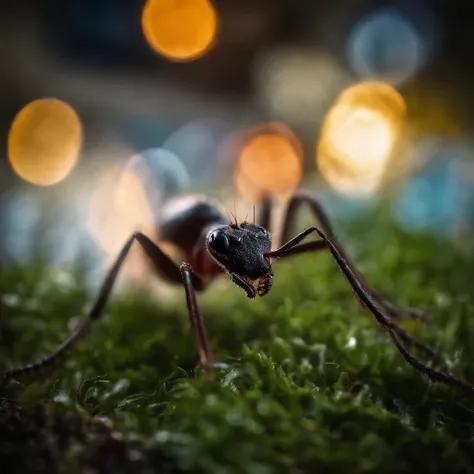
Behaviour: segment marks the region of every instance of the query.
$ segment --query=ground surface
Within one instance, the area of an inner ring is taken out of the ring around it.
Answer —
[[[37,381],[29,379],[11,383],[0,392],[0,473],[159,473],[200,472],[218,474],[413,472],[474,472],[474,396],[430,383],[406,364],[369,313],[362,309],[328,254],[279,262],[275,268],[276,278],[272,292],[268,297],[249,302],[238,288],[226,281],[199,298],[219,365],[218,380],[209,386],[198,369],[183,298],[178,289],[175,303],[159,303],[141,294],[120,294],[113,299],[104,317],[63,367]],[[474,266],[460,252],[428,237],[409,235],[384,222],[374,228],[368,223],[342,229],[350,251],[369,281],[381,292],[400,303],[430,309],[430,323],[405,322],[405,327],[445,352],[452,372],[474,382]],[[78,274],[60,275],[41,264],[33,266],[4,268],[1,276],[0,359],[8,366],[29,360],[52,350],[74,326],[91,301]]]

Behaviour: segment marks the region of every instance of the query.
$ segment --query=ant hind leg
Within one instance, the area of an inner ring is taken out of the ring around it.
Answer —
[[[381,327],[388,332],[397,349],[404,358],[406,362],[420,372],[424,374],[434,381],[465,390],[474,394],[474,386],[447,373],[435,369],[425,364],[414,356],[401,344],[400,340],[402,340],[409,346],[413,346],[429,355],[433,355],[434,350],[417,340],[402,328],[393,322],[389,315],[386,314],[385,310],[375,298],[368,292],[352,267],[351,263],[346,260],[343,254],[334,242],[316,227],[312,227],[302,232],[278,249],[267,253],[266,257],[284,257],[287,251],[296,246],[309,235],[314,232],[318,233],[325,243],[338,266],[361,301],[372,313]]]
[[[22,376],[29,375],[55,365],[67,355],[77,343],[81,339],[87,334],[94,321],[99,319],[109,298],[117,277],[134,241],[137,241],[150,259],[154,269],[166,278],[171,283],[181,284],[183,278],[181,270],[171,258],[162,251],[160,247],[144,234],[136,232],[128,239],[108,272],[97,297],[91,309],[68,338],[53,352],[38,360],[22,367],[9,370],[0,375],[0,386],[11,380]],[[198,290],[202,290],[206,287],[204,281],[195,274],[191,274],[187,279],[192,288]]]

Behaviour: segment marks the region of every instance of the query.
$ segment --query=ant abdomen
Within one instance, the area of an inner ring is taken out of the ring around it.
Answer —
[[[217,225],[227,223],[224,213],[219,202],[211,198],[201,195],[186,195],[170,199],[166,201],[160,211],[158,226],[160,240],[172,242],[186,252],[191,251],[202,235],[203,230],[213,224]]]

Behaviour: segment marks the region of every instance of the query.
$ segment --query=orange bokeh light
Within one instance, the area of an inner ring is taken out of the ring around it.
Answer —
[[[64,179],[76,165],[81,147],[82,141],[82,127],[79,117],[71,106],[60,100],[53,98],[44,98],[31,102],[21,109],[15,117],[11,125],[8,138],[8,155],[12,168],[20,177],[29,182],[41,186],[47,186],[55,184]]]
[[[276,123],[271,123],[252,127],[238,134],[230,148],[232,154],[237,156],[237,165],[235,173],[235,182],[241,195],[251,201],[258,200],[264,194],[271,194],[277,197],[284,197],[293,191],[298,186],[302,176],[302,149],[299,141],[292,131],[282,124]]]
[[[151,47],[160,54],[173,61],[189,61],[197,59],[210,50],[214,43],[217,31],[217,14],[210,0],[148,0],[143,10],[142,17],[142,25],[144,36]]]
[[[406,108],[403,98],[392,86],[381,82],[363,82],[355,85],[342,92],[336,103],[326,116],[318,145],[317,156],[318,169],[323,177],[334,189],[347,194],[363,195],[371,194],[379,188],[386,174],[403,128]]]

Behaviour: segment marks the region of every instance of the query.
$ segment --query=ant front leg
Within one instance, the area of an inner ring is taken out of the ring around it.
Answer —
[[[397,349],[404,358],[407,363],[411,365],[417,370],[429,377],[433,381],[460,388],[474,394],[474,386],[447,373],[437,370],[425,364],[414,356],[402,345],[400,341],[417,348],[433,356],[433,350],[417,340],[410,335],[402,328],[394,323],[387,313],[385,308],[375,299],[371,293],[367,291],[365,286],[360,280],[351,263],[345,259],[344,255],[334,242],[316,227],[312,227],[299,234],[276,250],[266,253],[265,256],[269,258],[276,258],[286,256],[289,250],[297,245],[312,233],[316,232],[323,240],[335,261],[354,291],[361,301],[370,311],[374,316],[379,325],[388,332]]]
[[[255,287],[242,277],[234,273],[230,273],[229,275],[231,279],[231,281],[235,283],[235,284],[243,289],[246,293],[247,297],[251,299],[256,297],[257,293]]]
[[[7,371],[0,378],[0,385],[24,375],[28,375],[54,365],[73,348],[80,339],[86,335],[93,322],[99,319],[108,300],[119,272],[127,256],[134,241],[138,242],[150,259],[154,269],[171,282],[181,284],[183,278],[181,270],[171,258],[162,251],[160,247],[144,234],[137,232],[132,235],[125,244],[108,272],[95,302],[89,312],[73,332],[55,351],[39,360],[22,367]],[[206,287],[204,281],[193,273],[187,277],[187,294],[190,287],[197,290],[202,290]],[[202,331],[202,326],[195,326],[191,319],[192,331]]]
[[[381,305],[392,318],[401,317],[405,315],[415,319],[425,320],[426,316],[424,312],[416,309],[406,308],[402,308],[388,301],[372,289],[359,272],[355,271],[355,266],[349,258],[341,245],[335,236],[332,225],[328,216],[321,205],[315,197],[303,192],[297,192],[291,198],[287,206],[282,225],[281,242],[283,243],[288,241],[298,213],[303,206],[307,206],[312,214],[318,221],[322,227],[326,235],[330,238],[332,242],[336,243],[340,252],[349,263],[356,273],[359,280],[363,285],[366,292]],[[284,256],[290,256],[313,251],[319,251],[327,248],[323,240],[305,243],[287,250]]]
[[[180,266],[180,270],[185,288],[186,297],[190,320],[191,327],[193,332],[198,350],[201,363],[207,376],[211,378],[213,367],[213,357],[208,340],[207,331],[196,301],[195,290],[192,282],[192,278],[195,274],[192,267],[189,263],[185,262]]]
[[[273,204],[272,200],[270,196],[265,193],[261,198],[259,203],[259,207],[258,224],[265,228],[265,229],[270,230],[271,228],[272,208]]]
[[[273,280],[273,274],[269,273],[263,276],[258,279],[258,284],[257,289],[250,283],[244,278],[234,273],[230,273],[230,277],[233,282],[240,287],[246,292],[247,297],[251,299],[255,298],[257,294],[261,297],[267,294],[270,290],[272,286]]]

